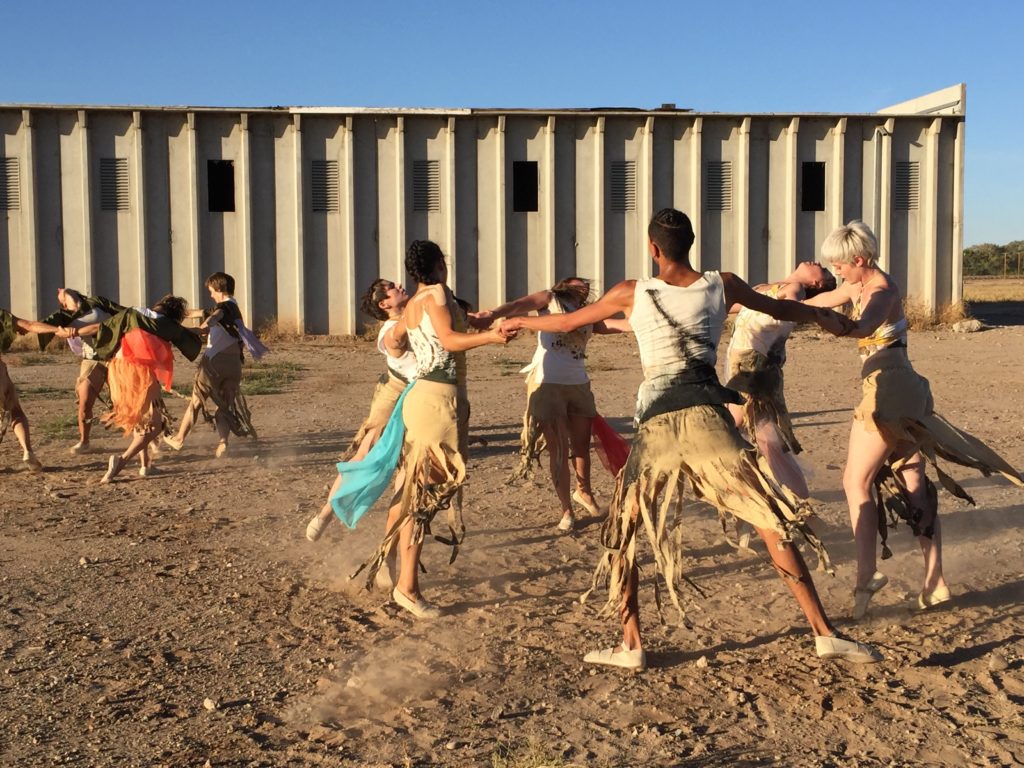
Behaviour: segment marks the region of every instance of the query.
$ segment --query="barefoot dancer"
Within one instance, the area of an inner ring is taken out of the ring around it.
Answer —
[[[173,376],[173,360],[172,343],[190,360],[195,360],[201,352],[202,342],[196,333],[181,326],[187,304],[183,298],[167,294],[150,309],[129,307],[102,323],[78,328],[73,327],[54,329],[64,338],[96,335],[96,357],[108,361],[108,382],[113,403],[112,411],[103,418],[104,423],[122,428],[126,436],[132,434],[130,445],[122,454],[110,456],[107,470],[100,482],[109,484],[136,454],[141,461],[140,475],[146,476],[150,473],[149,444],[168,429],[168,419],[159,387],[170,390]]]
[[[6,365],[0,356],[0,440],[2,440],[8,428],[12,429],[23,451],[22,460],[31,472],[38,472],[42,470],[42,464],[36,457],[32,448],[29,422],[22,408],[14,385],[9,375]],[[8,350],[16,335],[34,330],[33,323],[19,319],[6,310],[0,309],[0,355]]]
[[[745,427],[750,440],[767,460],[776,479],[788,487],[801,498],[806,499],[809,493],[804,475],[794,456],[803,450],[795,436],[785,400],[783,370],[786,359],[786,343],[796,323],[777,319],[767,314],[743,307],[736,316],[727,355],[729,380],[725,386],[744,394],[744,405],[728,404],[738,428]],[[800,301],[823,290],[835,289],[836,282],[830,272],[814,262],[802,262],[785,280],[771,284],[757,286],[753,289],[774,299]]]
[[[892,555],[886,545],[887,525],[878,503],[888,510],[892,519],[903,518],[918,538],[924,561],[924,581],[916,602],[921,610],[951,599],[943,574],[941,540],[936,488],[925,474],[925,460],[933,465],[942,484],[949,492],[973,504],[973,499],[937,465],[937,457],[990,474],[998,472],[1016,485],[1024,485],[1020,473],[978,439],[958,429],[934,412],[929,382],[914,371],[907,354],[907,326],[898,285],[877,264],[877,241],[871,230],[859,220],[835,230],[822,244],[822,254],[844,281],[836,290],[818,295],[807,303],[829,308],[852,302],[856,320],[849,335],[857,338],[862,362],[862,399],[854,414],[843,481],[857,550],[857,570],[853,618],[863,617],[874,594],[888,583],[887,577],[876,570],[876,533],[881,536],[883,560]]]
[[[815,322],[834,334],[845,330],[842,316],[789,301],[777,301],[756,292],[732,273],[696,272],[687,259],[694,237],[689,219],[677,210],[665,209],[656,214],[649,226],[649,251],[658,268],[659,278],[622,281],[595,303],[570,314],[504,320],[503,327],[565,332],[624,312],[638,340],[645,379],[639,391],[636,418],[638,425],[627,464],[620,475],[601,539],[606,549],[593,581],[611,573],[610,595],[605,610],[618,610],[623,627],[623,645],[586,654],[586,662],[638,669],[647,665],[640,634],[636,544],[641,526],[651,540],[657,569],[663,574],[672,602],[681,610],[676,590],[680,554],[670,541],[668,513],[686,484],[692,486],[696,496],[753,525],[766,544],[768,554],[796,598],[815,635],[818,656],[870,663],[881,658],[875,649],[838,636],[824,612],[807,567],[791,539],[800,533],[827,563],[822,545],[804,523],[812,512],[809,506],[771,478],[766,466],[741,437],[725,405],[738,397],[720,385],[715,372],[716,348],[728,305],[738,303],[786,320]]]
[[[95,338],[91,336],[77,336],[67,340],[73,352],[82,358],[78,377],[76,381],[76,392],[78,411],[79,440],[69,451],[75,455],[89,452],[94,405],[107,381],[107,363],[96,358]],[[57,288],[57,299],[61,309],[42,320],[41,323],[59,327],[72,327],[80,328],[102,322],[125,308],[105,297],[93,296],[87,297],[72,288]],[[41,333],[39,339],[41,348],[45,348],[53,337],[53,333]]]
[[[245,325],[236,301],[233,296],[235,281],[231,275],[217,271],[206,278],[205,285],[216,305],[199,327],[199,332],[207,335],[207,343],[197,367],[191,398],[175,436],[165,435],[162,440],[175,450],[180,450],[200,413],[205,421],[213,423],[219,439],[214,455],[221,459],[227,452],[230,435],[257,437],[247,402],[241,391],[243,349],[247,349],[254,359],[260,359],[268,350]],[[205,406],[210,400],[217,407],[212,417]]]
[[[593,333],[621,332],[620,328],[601,322],[566,334],[538,333],[537,348],[531,363],[521,371],[528,374],[526,381],[527,401],[521,438],[521,462],[510,480],[515,481],[531,475],[542,450],[547,447],[552,482],[561,505],[560,531],[571,531],[575,524],[572,500],[595,516],[600,513],[591,488],[591,424],[597,413],[585,365],[586,347]],[[571,312],[587,304],[590,296],[590,282],[578,277],[570,277],[547,289],[522,297],[491,310],[473,314],[470,323],[487,328],[493,319],[525,315],[532,311],[542,315]],[[569,465],[575,474],[576,488],[570,497]]]
[[[363,311],[383,322],[377,336],[377,349],[386,357],[387,369],[375,388],[370,406],[369,414],[361,425],[341,460],[345,462],[362,460],[379,438],[391,416],[396,403],[408,384],[416,376],[416,360],[414,355],[395,344],[392,332],[399,320],[409,297],[403,287],[385,279],[377,279],[360,300]],[[329,499],[307,525],[306,536],[310,541],[318,540],[334,515]],[[343,477],[339,474],[335,479],[328,498],[335,494]]]

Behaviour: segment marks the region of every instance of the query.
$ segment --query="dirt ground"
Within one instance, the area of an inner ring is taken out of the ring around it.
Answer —
[[[865,622],[851,624],[853,550],[840,483],[851,411],[859,396],[857,356],[852,343],[801,330],[789,345],[788,394],[837,576],[815,575],[824,603],[842,630],[882,648],[887,659],[874,667],[822,662],[787,587],[759,557],[729,548],[712,509],[694,502],[687,507],[687,573],[704,593],[684,592],[691,628],[656,622],[648,552],[642,594],[650,669],[639,675],[583,665],[583,652],[618,642],[616,621],[595,616],[601,597],[580,605],[598,555],[599,520],[589,518],[573,535],[558,535],[555,498],[543,482],[513,489],[503,483],[514,463],[524,388],[518,369],[532,355],[532,338],[470,353],[473,451],[466,490],[467,540],[451,567],[447,548],[432,542],[424,550],[424,592],[446,611],[435,623],[418,622],[389,603],[385,593],[362,591],[347,578],[378,540],[384,517],[376,508],[351,532],[335,521],[316,545],[304,540],[304,527],[333,478],[332,462],[364,416],[382,362],[371,343],[352,339],[276,343],[272,359],[302,365],[300,376],[284,393],[249,398],[261,438],[216,461],[213,431],[199,428],[181,453],[160,455],[157,475],[143,480],[131,468],[110,486],[98,485],[108,454],[124,446],[119,435],[98,433],[96,455],[70,456],[70,440],[45,436],[72,413],[76,363],[68,353],[4,355],[34,427],[44,474],[24,473],[12,434],[0,447],[0,763],[19,766],[596,765],[1007,765],[1024,763],[1024,529],[1024,493],[1003,480],[954,469],[979,506],[972,509],[940,491],[946,569],[954,602],[923,614],[910,610],[922,573],[917,544],[904,527],[889,538],[895,556],[879,565],[891,577]],[[944,330],[911,334],[911,357],[932,383],[938,410],[1024,468],[1024,441],[1020,413],[1024,326],[960,336]],[[641,371],[632,338],[596,338],[589,359],[599,409],[622,431],[627,427]],[[606,502],[613,482],[595,465],[596,493]],[[175,379],[187,385],[193,368],[181,361]]]

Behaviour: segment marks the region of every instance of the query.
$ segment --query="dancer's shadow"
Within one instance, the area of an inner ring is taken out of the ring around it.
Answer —
[[[667,669],[694,662],[702,656],[712,658],[724,652],[734,652],[762,647],[784,638],[805,636],[806,630],[802,628],[791,627],[787,630],[771,634],[759,635],[746,641],[740,641],[728,640],[713,646],[701,648],[675,649],[650,653],[647,659],[649,668],[660,668]]]

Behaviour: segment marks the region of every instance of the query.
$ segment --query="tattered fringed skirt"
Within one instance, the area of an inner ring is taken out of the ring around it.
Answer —
[[[119,355],[109,361],[107,382],[110,390],[112,403],[110,412],[104,415],[101,420],[107,428],[120,428],[126,436],[132,432],[145,433],[155,430],[160,433],[169,434],[171,421],[162,399],[160,385],[151,369],[144,365],[126,360]],[[154,419],[154,412],[159,415]]]
[[[466,477],[466,449],[468,442],[469,405],[463,391],[454,385],[418,379],[407,393],[403,405],[403,421],[406,429],[402,460],[399,469],[402,481],[392,502],[400,501],[400,512],[372,558],[354,574],[366,569],[366,584],[369,589],[407,520],[412,519],[412,543],[420,543],[429,535],[452,548],[449,563],[454,562],[465,532],[461,511],[461,489]],[[432,530],[433,519],[441,510],[446,510],[448,535],[437,535]]]
[[[584,598],[607,578],[610,592],[602,613],[617,611],[631,569],[636,565],[639,530],[643,528],[652,547],[657,570],[661,574],[673,605],[684,615],[676,589],[683,580],[682,559],[684,526],[681,518],[682,496],[688,484],[696,497],[716,507],[724,525],[730,514],[756,527],[777,532],[783,541],[792,541],[798,533],[818,555],[819,567],[831,573],[831,565],[822,543],[805,522],[814,513],[810,506],[774,480],[765,462],[740,435],[725,407],[716,405],[698,405],[656,416],[643,423],[635,433],[628,462],[618,477],[608,517],[602,529],[601,540],[605,550],[596,569],[591,587]],[[659,613],[662,607],[661,588],[656,578],[656,597]]]
[[[14,420],[16,412],[20,411],[20,405],[14,384],[10,377],[6,364],[0,359],[0,442]]]
[[[759,423],[770,422],[775,426],[785,448],[794,455],[803,451],[795,435],[784,395],[784,376],[782,366],[770,361],[766,356],[753,350],[746,350],[730,361],[730,378],[725,386],[741,393],[745,397],[744,412],[744,427],[752,444],[756,444],[755,432]]]
[[[975,500],[937,463],[940,459],[978,470],[985,476],[999,473],[1018,486],[1024,486],[1020,473],[983,442],[951,424],[933,411],[933,401],[928,381],[913,370],[904,352],[895,350],[884,357],[884,365],[872,371],[862,379],[863,397],[854,414],[855,419],[864,422],[866,428],[880,433],[889,445],[898,450],[884,464],[874,479],[875,498],[880,510],[878,517],[883,560],[893,555],[887,546],[888,527],[895,527],[901,519],[908,524],[915,535],[932,537],[937,513],[937,490],[930,479],[925,478],[925,507],[914,503],[903,482],[901,471],[909,459],[919,452],[933,467],[941,484],[951,494],[973,505]]]
[[[566,471],[571,449],[569,434],[569,416],[592,418],[597,414],[594,398],[589,383],[574,385],[536,382],[532,374],[527,380],[527,402],[522,428],[519,465],[506,483],[512,484],[524,479],[532,478],[535,466],[545,448],[551,453],[556,466],[562,471]],[[557,445],[550,445],[543,434],[546,425],[557,435]]]
[[[201,415],[205,422],[215,425],[218,416],[224,418],[231,432],[236,436],[257,438],[257,434],[252,424],[250,411],[245,398],[241,392],[242,360],[237,350],[229,350],[210,357],[203,355],[198,362],[191,400],[187,408],[192,411],[192,424]],[[206,402],[212,402],[217,409],[213,414],[208,411]]]
[[[389,373],[385,373],[376,386],[372,397],[368,416],[363,421],[349,445],[342,455],[340,461],[350,461],[358,451],[367,434],[375,430],[379,438],[389,419],[399,398],[408,384]]]

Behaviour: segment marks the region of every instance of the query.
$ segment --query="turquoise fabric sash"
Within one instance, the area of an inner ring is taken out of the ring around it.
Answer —
[[[354,528],[359,519],[367,512],[380,497],[388,486],[399,461],[404,440],[405,429],[402,414],[404,399],[415,382],[410,382],[400,396],[380,438],[362,460],[337,463],[337,469],[343,480],[329,501],[336,516],[349,528]]]

